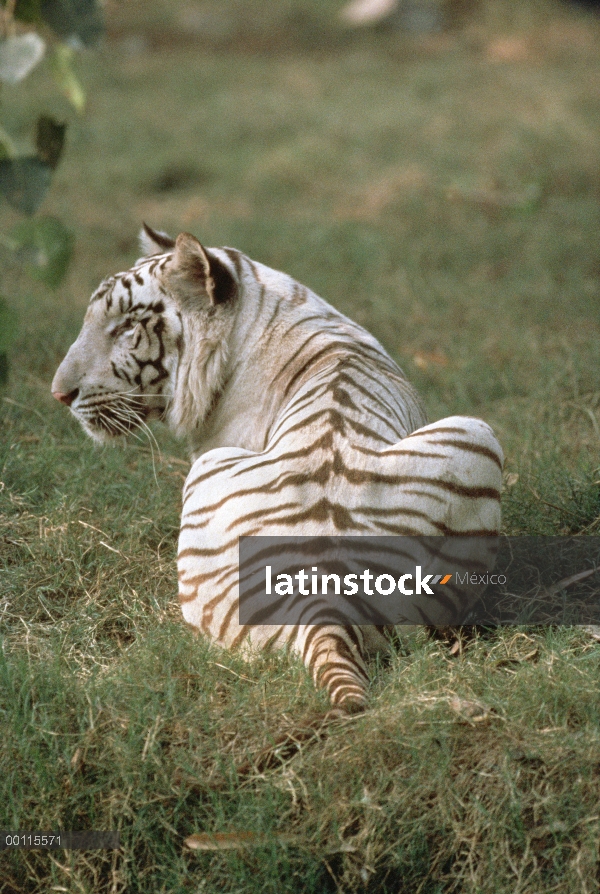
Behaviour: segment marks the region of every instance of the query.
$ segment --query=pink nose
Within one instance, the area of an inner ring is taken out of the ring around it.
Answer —
[[[57,400],[64,403],[68,406],[70,406],[75,396],[76,392],[72,392],[68,394],[60,392],[53,392],[53,397]]]

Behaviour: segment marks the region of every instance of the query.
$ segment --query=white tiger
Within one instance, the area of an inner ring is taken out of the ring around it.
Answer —
[[[179,596],[185,620],[223,646],[288,647],[301,656],[317,685],[327,689],[332,705],[351,712],[367,703],[367,655],[388,645],[380,628],[332,625],[243,626],[238,621],[238,539],[241,535],[386,534],[449,535],[460,533],[498,534],[503,453],[490,427],[477,418],[453,417],[428,425],[416,392],[376,339],[299,283],[229,248],[206,249],[191,235],[183,232],[176,241],[145,226],[140,238],[147,255],[128,271],[106,279],[92,296],[79,336],[60,365],[52,384],[53,396],[67,405],[89,435],[101,442],[111,442],[155,418],[163,419],[176,435],[187,438],[193,463],[185,485],[178,559]]]

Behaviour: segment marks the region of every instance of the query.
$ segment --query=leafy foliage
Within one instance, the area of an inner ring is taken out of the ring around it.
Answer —
[[[76,38],[85,46],[91,47],[97,44],[103,32],[103,22],[101,12],[96,0],[41,0],[40,9],[41,17],[61,38],[68,39]]]
[[[36,130],[36,155],[13,157],[6,150],[5,157],[0,160],[0,191],[8,203],[17,210],[28,215],[33,214],[41,204],[51,183],[52,171],[56,168],[62,152],[66,128],[66,124],[57,122],[49,116],[42,115],[38,118]]]
[[[103,30],[102,13],[97,0],[19,0],[11,5],[4,0],[0,7],[0,84],[9,87],[24,80],[47,54],[47,38],[36,31],[42,27],[44,35],[52,32],[56,38],[50,58],[50,63],[56,84],[79,114],[85,109],[85,93],[73,68],[76,48],[91,47],[97,45]],[[43,202],[51,183],[52,173],[58,164],[63,150],[67,124],[42,114],[37,120],[35,134],[35,153],[18,151],[9,134],[0,127],[0,194],[12,208],[29,217],[34,215]],[[60,221],[51,216],[36,220],[26,221],[14,228],[10,240],[5,240],[6,246],[15,250],[33,276],[52,288],[59,286],[67,270],[73,247],[73,236]],[[6,350],[15,327],[6,327],[0,346],[0,383],[6,381],[8,367]],[[5,303],[0,306],[0,324],[5,312]]]
[[[50,216],[20,222],[12,231],[11,235],[16,249],[20,251],[30,271],[31,275],[51,288],[55,288],[62,282],[72,256],[74,237],[59,219]]]
[[[56,167],[62,153],[64,142],[66,128],[66,124],[58,122],[50,116],[42,115],[38,118],[36,132],[36,144],[37,154],[40,159],[52,169]]]
[[[25,78],[42,59],[45,52],[45,41],[33,31],[25,34],[8,37],[0,43],[0,80],[9,84],[17,83]]]
[[[37,26],[44,25],[49,26],[58,37],[65,39],[74,39],[79,40],[83,46],[96,46],[103,32],[103,18],[100,6],[96,0],[16,0],[14,11],[14,18],[23,23]],[[7,4],[4,0],[0,5],[6,8]]]
[[[85,92],[76,75],[73,66],[75,51],[71,46],[64,44],[59,44],[55,49],[51,59],[51,67],[58,87],[79,114],[84,111],[86,100]]]
[[[25,156],[14,159],[4,159],[0,161],[0,191],[11,206],[28,215],[33,214],[39,207],[50,185],[51,177],[51,168],[36,156]]]
[[[40,0],[16,0],[15,9],[14,14],[15,18],[25,23],[35,23],[40,21],[41,17],[41,7]],[[6,6],[6,2],[3,2],[2,6]]]

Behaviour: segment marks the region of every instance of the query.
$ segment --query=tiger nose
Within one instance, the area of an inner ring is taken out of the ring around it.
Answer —
[[[69,393],[57,392],[52,392],[54,398],[68,406],[70,406],[76,397],[78,393],[78,388]]]

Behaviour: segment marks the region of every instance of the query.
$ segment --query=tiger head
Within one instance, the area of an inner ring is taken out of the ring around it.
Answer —
[[[81,331],[57,370],[51,386],[54,397],[68,406],[88,434],[101,443],[114,442],[144,426],[148,420],[159,418],[165,421],[177,435],[185,435],[201,424],[209,410],[223,373],[227,352],[227,337],[232,325],[237,286],[233,265],[223,250],[206,250],[191,234],[183,233],[175,240],[144,225],[140,238],[145,255],[130,270],[105,279],[92,296]]]

